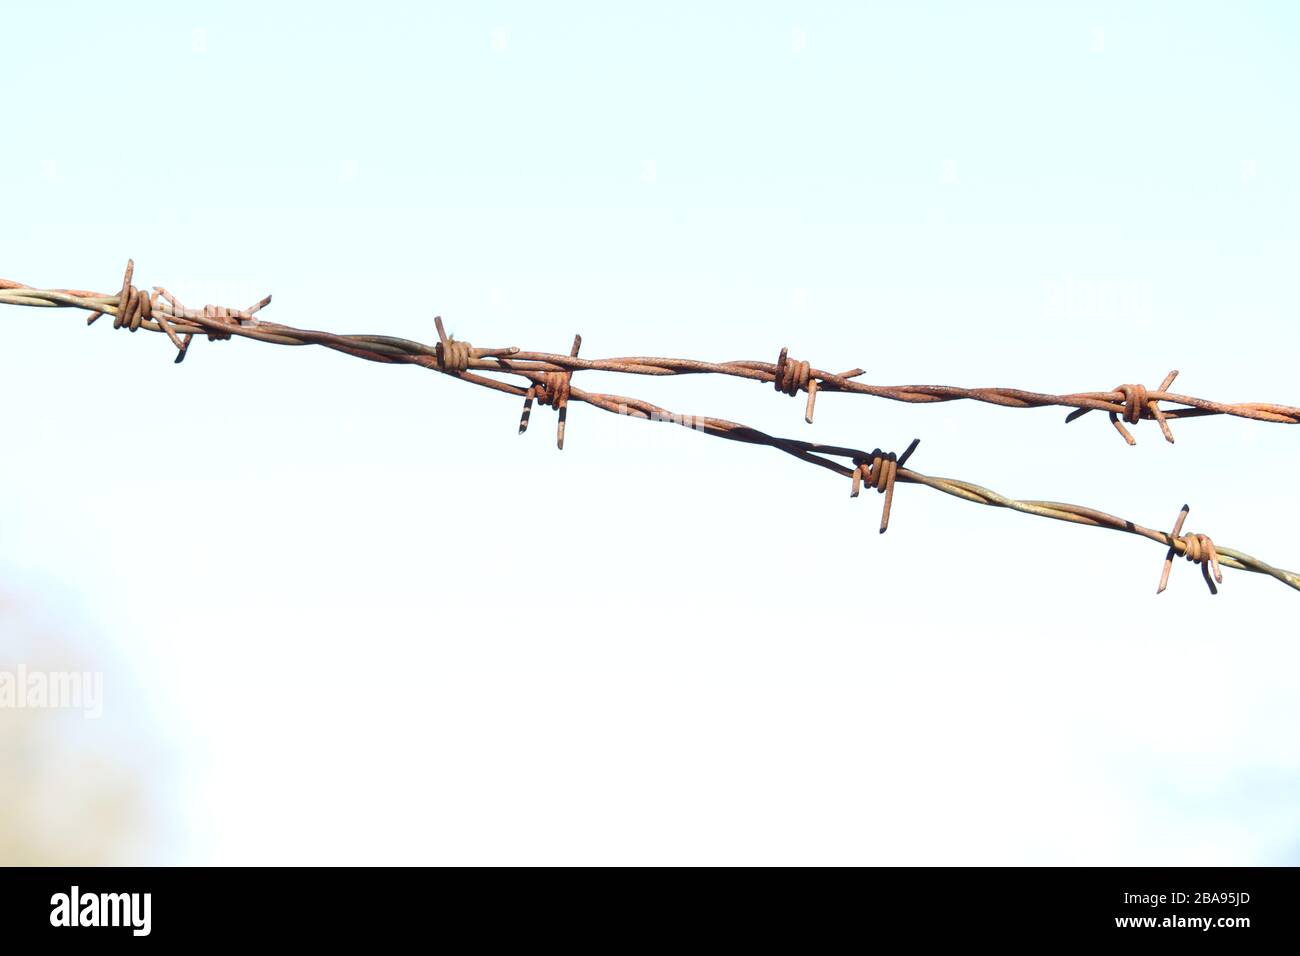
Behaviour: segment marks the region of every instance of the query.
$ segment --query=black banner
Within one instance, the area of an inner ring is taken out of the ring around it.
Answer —
[[[1222,946],[1295,941],[1300,913],[1300,871],[1293,869],[855,869],[605,874],[596,879],[579,868],[561,874],[461,872],[412,869],[48,869],[0,870],[0,913],[8,940],[52,942],[64,937],[82,944],[152,940],[222,942],[269,939],[400,940],[413,933],[473,927],[487,939],[508,931],[535,940],[685,939],[700,935],[812,942],[837,937],[965,941],[1120,941],[1185,943],[1202,939]]]

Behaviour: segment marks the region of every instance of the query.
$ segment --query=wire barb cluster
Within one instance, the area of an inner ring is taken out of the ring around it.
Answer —
[[[1188,561],[1200,564],[1203,577],[1211,594],[1217,594],[1216,580],[1220,585],[1223,580],[1217,551],[1211,538],[1203,534],[1181,534],[1184,523],[1189,513],[1189,506],[1184,504],[1178,515],[1170,535],[1170,547],[1165,559],[1157,593],[1161,593],[1166,589],[1174,559],[1180,551]],[[1214,570],[1211,578],[1211,566]]]
[[[902,455],[897,457],[893,452],[885,454],[878,448],[874,449],[869,456],[854,457],[855,466],[852,476],[851,497],[857,497],[863,483],[870,488],[874,488],[885,495],[879,532],[883,535],[888,528],[895,482],[900,468],[904,467],[920,442],[920,438],[914,438]]]
[[[765,446],[851,479],[854,497],[864,484],[884,494],[880,532],[887,530],[896,483],[916,483],[972,503],[1149,538],[1168,548],[1159,591],[1165,590],[1174,556],[1181,555],[1199,565],[1213,594],[1225,567],[1267,575],[1300,591],[1300,574],[1274,567],[1245,553],[1217,545],[1205,534],[1182,535],[1187,505],[1169,534],[1091,508],[1059,502],[1013,499],[970,482],[925,475],[905,467],[920,441],[915,438],[901,456],[773,436],[743,424],[705,416],[682,415],[632,397],[585,391],[571,383],[576,371],[598,371],[647,376],[715,374],[769,383],[786,395],[808,394],[804,418],[811,424],[817,395],[825,391],[854,393],[913,403],[971,400],[1013,408],[1060,406],[1072,408],[1067,423],[1093,410],[1105,411],[1129,445],[1135,441],[1124,425],[1154,419],[1172,443],[1169,420],[1219,414],[1269,422],[1300,424],[1300,408],[1262,403],[1223,404],[1168,391],[1178,373],[1172,371],[1155,391],[1139,385],[1122,385],[1111,391],[1055,395],[1005,388],[961,388],[949,386],[881,386],[853,380],[866,373],[860,368],[840,374],[826,372],[781,350],[776,363],[750,361],[714,362],[663,357],[581,358],[581,336],[577,336],[568,355],[507,348],[478,348],[447,334],[440,316],[435,321],[439,341],[434,345],[386,335],[342,335],[262,321],[256,314],[272,301],[269,296],[245,311],[214,306],[188,310],[160,286],[147,296],[132,285],[134,265],[129,261],[119,293],[112,295],[69,289],[38,289],[0,278],[0,305],[88,309],[90,324],[106,313],[114,316],[114,327],[163,333],[177,346],[177,363],[184,358],[193,335],[204,334],[212,341],[239,337],[288,346],[317,345],[370,361],[421,366],[469,383],[524,399],[519,432],[526,431],[534,400],[557,410],[557,446],[563,449],[568,406],[576,401],[622,416],[675,423],[726,440]]]
[[[206,334],[210,340],[226,340],[232,336],[231,328],[255,323],[254,315],[272,301],[269,295],[246,310],[210,305],[195,310],[185,307],[163,287],[154,287],[152,293],[146,294],[133,285],[134,261],[128,260],[120,290],[115,296],[74,289],[37,289],[9,280],[0,279],[0,303],[38,307],[86,308],[91,310],[86,320],[90,326],[106,314],[114,315],[113,328],[135,332],[143,329],[165,333],[177,349],[176,364],[184,360],[194,334]]]
[[[792,397],[796,396],[800,390],[806,391],[808,395],[805,412],[805,422],[812,425],[817,393],[820,385],[809,362],[788,358],[788,347],[783,347],[780,352],[773,372],[775,389]],[[865,370],[858,368],[830,378],[846,381],[865,374]]]
[[[1123,400],[1123,419],[1131,424],[1136,424],[1144,418],[1151,418],[1157,421],[1167,442],[1173,444],[1175,441],[1166,416],[1156,399],[1141,384],[1121,384],[1115,390]],[[1109,411],[1109,418],[1112,424],[1131,447],[1137,443],[1132,435],[1124,426],[1115,411]],[[1178,370],[1171,370],[1156,391],[1157,394],[1164,394],[1179,374]],[[1086,414],[1092,408],[1081,408],[1067,415],[1066,420],[1067,424]]]

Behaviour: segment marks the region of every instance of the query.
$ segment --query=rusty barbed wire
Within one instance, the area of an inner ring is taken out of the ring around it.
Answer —
[[[164,333],[177,349],[176,362],[183,360],[196,334],[217,341],[237,336],[280,345],[317,345],[375,362],[415,365],[525,399],[518,432],[526,432],[534,400],[557,410],[557,446],[563,449],[568,403],[573,400],[628,417],[670,422],[732,441],[768,446],[851,479],[851,497],[857,497],[863,484],[884,494],[880,534],[888,529],[896,482],[919,484],[969,502],[1148,538],[1169,548],[1157,593],[1166,589],[1173,560],[1180,555],[1199,565],[1212,594],[1222,582],[1221,566],[1268,575],[1300,591],[1300,574],[1273,566],[1243,552],[1215,544],[1208,535],[1181,533],[1189,508],[1185,504],[1169,534],[1092,508],[1060,502],[1013,499],[967,481],[925,475],[904,467],[920,441],[915,438],[901,455],[777,437],[726,419],[678,414],[640,399],[582,390],[572,385],[573,372],[600,371],[656,376],[715,373],[772,383],[777,391],[793,396],[806,391],[805,420],[811,423],[819,391],[842,391],[918,403],[968,399],[1010,407],[1072,406],[1067,423],[1093,410],[1104,410],[1129,445],[1135,442],[1119,418],[1133,425],[1144,418],[1155,420],[1172,443],[1168,420],[1218,414],[1290,424],[1300,423],[1300,408],[1262,403],[1223,404],[1166,391],[1178,373],[1172,371],[1155,391],[1126,383],[1109,392],[1056,395],[1001,388],[964,389],[947,386],[874,386],[851,380],[865,373],[861,368],[834,375],[792,358],[783,347],[776,363],[744,361],[719,363],[660,357],[580,359],[581,336],[576,336],[569,354],[523,351],[516,347],[480,348],[448,335],[439,316],[434,321],[439,340],[436,346],[385,335],[342,335],[262,321],[256,314],[272,301],[270,295],[246,310],[212,306],[189,310],[160,286],[147,296],[132,285],[135,264],[128,262],[120,292],[111,295],[71,289],[39,289],[0,278],[0,304],[90,310],[89,325],[105,314],[114,315],[114,327]],[[523,386],[492,375],[513,375],[529,383]],[[1160,401],[1185,407],[1161,409]]]

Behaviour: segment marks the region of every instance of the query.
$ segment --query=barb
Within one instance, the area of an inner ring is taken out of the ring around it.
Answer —
[[[1158,399],[1152,397],[1143,385],[1136,384],[1124,384],[1116,387],[1116,391],[1124,398],[1124,420],[1132,424],[1139,422],[1144,416],[1156,419],[1166,440],[1171,444],[1175,441],[1168,423],[1167,416],[1159,406]],[[1108,415],[1112,424],[1131,447],[1137,442],[1120,421],[1116,413],[1112,410]],[[1171,370],[1154,394],[1159,395],[1165,394],[1168,388],[1179,374],[1178,370]],[[1065,420],[1067,424],[1088,413],[1092,408],[1081,408],[1069,414]]]
[[[1181,530],[1190,510],[1188,504],[1183,504],[1170,535],[1170,547],[1165,559],[1161,579],[1156,593],[1162,593],[1167,586],[1173,561],[1180,549],[1184,557],[1189,561],[1200,564],[1204,580],[1212,594],[1217,594],[1216,581],[1221,584],[1223,580],[1217,551],[1213,542],[1207,535],[1199,534],[1181,535]],[[1210,570],[1213,566],[1213,580]]]
[[[895,482],[899,469],[905,466],[907,461],[919,444],[920,438],[915,438],[900,457],[891,452],[885,455],[879,448],[873,450],[870,457],[854,457],[855,468],[852,475],[852,484],[851,497],[857,497],[863,482],[885,495],[881,522],[879,530],[882,535],[888,528]]]
[[[805,416],[810,423],[818,391],[844,391],[918,403],[970,399],[1011,407],[1067,406],[1076,408],[1069,421],[1093,409],[1107,411],[1119,432],[1132,444],[1132,437],[1117,418],[1133,423],[1147,417],[1160,423],[1170,441],[1167,420],[1216,414],[1287,423],[1300,423],[1300,408],[1260,404],[1224,405],[1166,391],[1177,372],[1171,373],[1156,391],[1126,384],[1111,392],[1052,395],[1009,389],[961,389],[944,386],[873,386],[853,381],[863,370],[831,375],[781,352],[777,363],[745,362],[713,363],[684,359],[641,357],[592,360],[578,357],[582,337],[576,335],[570,355],[522,351],[515,347],[481,349],[447,335],[440,317],[435,319],[439,340],[434,346],[402,338],[378,335],[341,335],[266,322],[255,317],[271,297],[244,311],[207,305],[202,310],[185,309],[163,288],[146,297],[132,286],[133,264],[129,263],[121,291],[114,295],[63,289],[42,290],[0,279],[0,304],[91,310],[90,322],[112,313],[115,327],[160,332],[177,344],[179,362],[194,335],[205,334],[212,340],[241,337],[282,345],[317,345],[375,362],[418,365],[476,385],[524,398],[519,432],[525,432],[534,398],[558,410],[557,445],[562,449],[568,404],[572,400],[623,416],[671,422],[727,440],[768,446],[852,480],[854,497],[863,483],[885,495],[880,532],[887,530],[896,482],[919,484],[972,503],[1145,537],[1169,548],[1159,590],[1166,587],[1173,558],[1180,554],[1200,565],[1213,594],[1223,566],[1268,575],[1300,591],[1300,574],[1272,566],[1241,551],[1216,545],[1207,535],[1182,535],[1186,504],[1170,534],[1092,508],[1060,502],[1013,499],[970,482],[926,475],[904,467],[920,441],[915,438],[901,456],[772,436],[751,427],[721,419],[675,413],[637,398],[584,391],[571,385],[572,372],[584,370],[655,376],[714,373],[772,383],[785,394],[809,393]],[[516,376],[527,384],[503,380],[496,375]],[[1161,410],[1160,401],[1187,407]]]

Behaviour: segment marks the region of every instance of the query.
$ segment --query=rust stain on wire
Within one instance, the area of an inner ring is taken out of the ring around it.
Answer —
[[[0,304],[89,310],[88,325],[106,314],[114,316],[114,327],[164,333],[177,349],[176,362],[183,361],[196,334],[215,341],[237,336],[280,345],[318,345],[371,361],[422,366],[476,385],[523,398],[519,432],[527,430],[534,400],[557,411],[557,446],[563,449],[569,401],[577,401],[623,416],[676,423],[727,440],[768,446],[851,479],[851,495],[857,497],[863,485],[884,494],[880,532],[887,531],[897,482],[918,484],[978,504],[1146,537],[1168,548],[1157,594],[1166,588],[1174,558],[1181,556],[1198,565],[1212,594],[1222,582],[1221,566],[1268,575],[1300,591],[1300,574],[1272,566],[1241,551],[1216,545],[1208,535],[1181,533],[1189,508],[1184,505],[1171,532],[1163,532],[1087,507],[1057,502],[1013,499],[966,481],[925,475],[904,467],[920,441],[916,438],[901,455],[782,438],[724,419],[678,414],[639,399],[582,390],[572,385],[573,372],[598,371],[654,376],[717,374],[769,383],[789,397],[806,392],[805,420],[811,424],[819,392],[848,392],[913,403],[971,400],[1013,408],[1056,406],[1072,408],[1067,423],[1093,410],[1106,411],[1114,427],[1130,445],[1135,441],[1125,425],[1154,419],[1169,442],[1174,442],[1169,421],[1217,414],[1284,424],[1300,424],[1300,408],[1267,403],[1220,403],[1168,391],[1179,372],[1171,371],[1156,390],[1126,383],[1108,391],[1056,395],[1006,388],[961,388],[949,386],[881,386],[855,381],[865,370],[828,373],[781,350],[776,363],[741,361],[719,363],[663,357],[580,358],[581,337],[576,335],[569,354],[523,351],[517,348],[478,348],[447,335],[440,317],[434,319],[439,341],[433,346],[403,338],[379,335],[341,335],[266,322],[257,315],[271,300],[270,295],[245,310],[216,306],[188,309],[161,286],[146,295],[133,285],[134,263],[129,261],[119,293],[106,294],[70,289],[39,289],[0,278]],[[498,375],[515,376],[528,384],[502,380]]]

